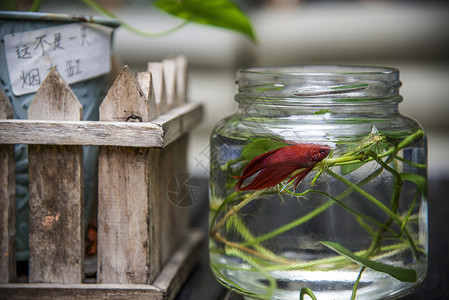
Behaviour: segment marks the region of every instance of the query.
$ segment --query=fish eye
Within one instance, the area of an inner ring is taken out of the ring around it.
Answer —
[[[320,149],[319,152],[320,154],[324,154],[326,152],[325,149]]]

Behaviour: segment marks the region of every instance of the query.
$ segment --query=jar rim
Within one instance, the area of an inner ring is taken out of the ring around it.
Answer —
[[[300,65],[298,66],[266,67],[257,67],[238,70],[237,77],[238,93],[235,99],[239,102],[245,102],[248,98],[253,103],[276,99],[285,102],[289,101],[297,103],[311,101],[336,101],[345,101],[349,103],[383,100],[388,99],[395,102],[400,101],[399,89],[401,85],[399,78],[399,69],[384,67],[337,65]]]
[[[243,74],[254,74],[275,75],[298,76],[310,75],[317,76],[328,76],[351,75],[366,75],[370,76],[377,75],[388,75],[400,73],[398,69],[390,67],[369,66],[349,65],[298,65],[296,66],[275,66],[261,67],[243,68],[238,70],[238,73]]]

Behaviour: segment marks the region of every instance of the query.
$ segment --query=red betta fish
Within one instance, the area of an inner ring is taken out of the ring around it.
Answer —
[[[296,179],[294,185],[296,190],[298,185],[314,167],[317,163],[327,157],[330,151],[330,147],[326,145],[310,144],[295,144],[276,149],[265,153],[254,158],[251,161],[244,169],[241,176],[234,177],[240,180],[234,185],[238,191],[252,190],[260,190],[274,187],[286,179],[296,171],[300,169],[305,169],[289,179],[288,183]],[[244,181],[252,176],[258,173],[246,186],[242,186]]]

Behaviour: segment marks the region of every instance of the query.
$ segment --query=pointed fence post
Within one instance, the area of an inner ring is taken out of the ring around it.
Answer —
[[[98,217],[98,283],[149,284],[157,274],[154,273],[150,264],[150,229],[153,221],[149,214],[149,148],[129,147],[101,146],[99,152],[99,194]],[[135,76],[125,66],[122,70],[100,106],[100,121],[133,122],[148,122],[150,118],[149,103],[148,95],[144,94]],[[151,92],[151,81],[147,90]]]
[[[160,179],[159,154],[160,150],[151,148],[149,150],[149,170],[148,168],[149,198],[149,220],[148,224],[149,236],[149,282],[153,282],[153,281],[162,268],[160,256],[161,256],[161,233],[160,229],[161,225],[160,203],[158,183]],[[136,73],[137,79],[142,90],[147,97],[150,111],[150,120],[156,118],[164,108],[161,102],[163,98],[163,104],[165,105],[164,81],[160,72],[162,72],[161,64],[151,67],[156,75],[156,80],[153,80],[153,74],[149,71]],[[159,105],[156,104],[156,93],[158,94],[159,100]],[[154,83],[158,84],[158,89],[155,91]]]
[[[187,94],[187,87],[188,83],[187,81],[188,75],[187,77],[188,67],[188,61],[186,57],[182,55],[175,57],[176,65],[176,101],[177,105],[180,105],[186,102]]]
[[[163,65],[161,62],[149,62],[147,66],[147,70],[152,73],[153,82],[153,86],[155,98],[155,103],[157,110],[157,115],[161,115],[167,111],[167,98],[166,94],[164,74]]]
[[[151,194],[149,198],[154,199],[151,203],[151,215],[155,225],[152,229],[152,252],[151,256],[152,268],[157,272],[159,272],[175,247],[177,237],[172,235],[174,223],[170,214],[170,204],[167,195],[167,183],[172,172],[170,172],[170,166],[175,158],[169,152],[171,151],[166,149],[151,149],[150,190]],[[167,64],[163,62],[148,62],[148,70],[152,74],[157,112],[158,116],[163,114],[170,109],[169,95],[167,93],[165,72],[168,71]]]
[[[138,72],[136,75],[137,80],[142,91],[144,95],[147,99],[149,108],[149,119],[150,121],[157,117],[157,112],[155,98],[155,94],[153,84],[152,85],[153,80],[151,72],[147,71],[143,72]]]
[[[29,279],[30,283],[38,282],[53,283],[81,283],[83,278],[83,260],[84,256],[83,233],[83,196],[82,165],[83,157],[82,146],[34,145],[29,145],[29,191],[30,221],[30,262]],[[82,107],[75,95],[57,72],[56,68],[52,68],[34,97],[28,110],[28,119],[33,120],[51,120],[78,121],[82,120]]]
[[[0,271],[0,283],[5,283],[12,282],[15,278],[15,206],[15,184],[14,149],[14,145],[4,145],[0,144]],[[0,119],[13,119],[13,110],[9,100],[1,89],[0,92]]]
[[[156,233],[156,238],[160,246],[156,248],[159,253],[159,264],[164,265],[182,241],[187,236],[188,222],[188,210],[180,203],[187,192],[185,182],[178,182],[185,179],[186,174],[188,177],[186,164],[187,134],[180,137],[162,149],[152,149],[152,160],[150,173],[151,191],[152,191],[151,198],[157,199],[158,203],[155,204],[159,210],[159,227]],[[179,104],[176,100],[178,96],[176,88],[179,80],[185,82],[185,78],[178,76],[175,59],[167,59],[162,62],[163,70],[158,76],[162,75],[164,79],[160,88],[165,92],[166,97],[169,109],[175,109]],[[185,98],[185,95],[181,95],[180,98]],[[155,68],[153,62],[153,69],[160,70]],[[152,78],[156,78],[155,73]],[[170,110],[167,114],[171,114]]]
[[[176,97],[177,91],[177,87],[176,83],[177,79],[177,64],[175,58],[167,58],[162,61],[164,81],[165,83],[165,88],[167,99],[167,103],[168,109],[172,109],[178,105]]]

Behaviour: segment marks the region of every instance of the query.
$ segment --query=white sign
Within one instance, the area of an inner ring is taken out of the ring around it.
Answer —
[[[37,91],[40,85],[52,67],[56,66],[57,70],[68,84],[82,81],[108,73],[111,67],[110,56],[110,40],[112,29],[108,27],[87,23],[71,23],[69,24],[30,31],[6,35],[4,40],[7,64],[13,93],[18,96]]]

